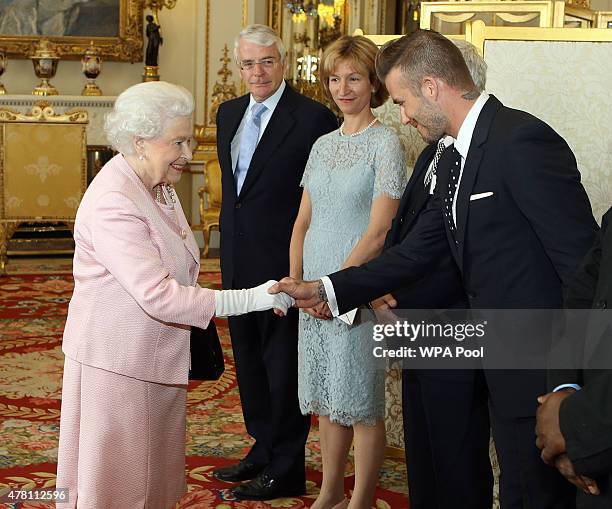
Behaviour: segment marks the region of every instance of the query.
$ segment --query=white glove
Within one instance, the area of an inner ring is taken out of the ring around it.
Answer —
[[[215,316],[234,316],[256,311],[263,311],[271,309],[280,309],[285,315],[288,309],[295,304],[295,300],[284,293],[271,295],[267,291],[270,287],[278,282],[274,280],[270,280],[265,283],[254,288],[237,290],[215,290]]]

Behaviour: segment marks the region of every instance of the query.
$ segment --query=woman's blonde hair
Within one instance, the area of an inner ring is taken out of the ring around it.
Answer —
[[[320,81],[324,94],[332,101],[332,97],[329,88],[329,78],[332,74],[340,61],[345,61],[351,64],[354,69],[361,74],[368,77],[374,91],[371,96],[370,105],[373,109],[384,103],[388,97],[388,93],[384,85],[378,78],[376,74],[375,63],[376,57],[378,53],[378,48],[372,41],[362,36],[350,36],[346,35],[341,37],[329,45],[323,54],[320,72]]]

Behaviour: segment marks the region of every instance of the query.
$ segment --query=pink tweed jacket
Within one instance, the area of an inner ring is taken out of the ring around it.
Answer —
[[[187,384],[189,361],[189,342],[190,326],[206,327],[215,311],[213,290],[199,288],[196,283],[199,269],[199,250],[178,200],[175,206],[180,226],[188,234],[183,240],[180,229],[169,220],[120,153],[105,165],[86,191],[77,212],[74,232],[75,252],[73,269],[75,284],[63,337],[63,350],[65,355],[81,363],[146,381],[168,384]]]

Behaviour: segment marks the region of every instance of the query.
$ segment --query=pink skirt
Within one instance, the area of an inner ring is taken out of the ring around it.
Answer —
[[[66,357],[64,366],[58,459],[57,488],[69,488],[69,504],[57,504],[57,508],[100,509],[170,509],[185,492],[186,386],[166,385],[143,381],[82,364]]]

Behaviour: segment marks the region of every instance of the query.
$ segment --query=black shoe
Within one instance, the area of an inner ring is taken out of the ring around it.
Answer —
[[[290,481],[286,482],[281,479],[272,477],[268,474],[264,472],[249,482],[245,483],[230,490],[231,494],[240,500],[269,500],[277,498],[301,496],[306,493],[305,482],[300,482]]]
[[[265,467],[260,465],[256,465],[245,460],[242,460],[238,463],[230,466],[217,468],[213,470],[213,475],[216,479],[227,482],[241,482],[255,478]]]

